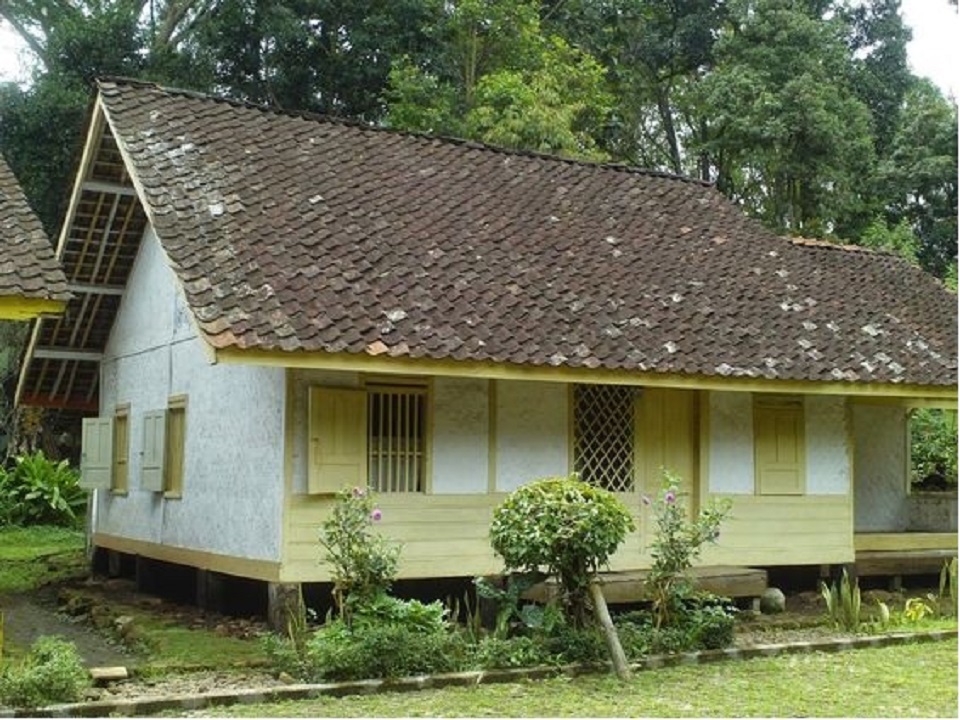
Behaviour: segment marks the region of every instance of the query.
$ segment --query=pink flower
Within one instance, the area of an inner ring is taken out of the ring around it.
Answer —
[[[379,522],[382,518],[382,511],[378,508],[376,508],[371,512],[370,517],[373,522]]]
[[[670,490],[665,493],[664,497],[664,501],[668,504],[674,504],[676,500],[676,495],[674,491]]]
[[[359,487],[354,487],[352,493],[354,498],[362,498],[365,494],[365,490]]]

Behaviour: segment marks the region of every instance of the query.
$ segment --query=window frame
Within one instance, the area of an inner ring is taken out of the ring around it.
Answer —
[[[577,434],[578,430],[577,399],[577,388],[588,388],[592,389],[601,388],[615,388],[630,394],[630,426],[628,435],[630,446],[630,479],[628,488],[612,490],[607,485],[595,485],[587,479],[583,478],[585,482],[618,495],[637,495],[640,491],[640,465],[638,435],[638,396],[643,390],[642,386],[590,383],[570,383],[569,388],[569,468],[571,473],[577,472],[578,459],[577,455],[578,451]]]
[[[110,491],[112,495],[125,496],[129,495],[130,463],[130,403],[124,403],[116,406],[114,411],[113,436],[113,455],[111,463],[111,478]]]
[[[187,436],[187,417],[188,397],[184,394],[169,396],[166,410],[165,423],[163,485],[163,496],[167,499],[183,499]],[[174,449],[175,434],[179,436],[179,450]]]
[[[373,378],[364,378],[363,389],[366,395],[367,409],[366,455],[367,459],[367,484],[370,489],[379,494],[396,495],[421,495],[429,493],[431,472],[429,465],[432,447],[432,397],[430,384],[416,379],[398,378]],[[419,397],[421,403],[420,422],[422,426],[421,447],[419,451],[420,487],[416,489],[401,489],[397,490],[376,488],[371,484],[373,470],[372,431],[373,416],[372,409],[372,398],[376,395],[392,395],[408,395]]]

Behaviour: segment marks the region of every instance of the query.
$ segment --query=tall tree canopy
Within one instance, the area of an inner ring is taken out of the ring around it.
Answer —
[[[897,251],[942,277],[956,272],[957,194],[957,115],[955,103],[912,75],[905,59],[909,34],[895,0],[0,0],[0,13],[39,58],[29,87],[0,86],[0,144],[51,235],[55,235],[78,154],[94,77],[122,74],[298,110],[316,111],[399,128],[462,136],[511,147],[623,162],[709,180],[776,231],[860,242]]]

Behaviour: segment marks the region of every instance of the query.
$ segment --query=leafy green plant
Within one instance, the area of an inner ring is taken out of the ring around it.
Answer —
[[[839,582],[829,586],[821,581],[821,594],[825,601],[828,615],[835,626],[850,632],[855,632],[859,630],[861,622],[861,595],[858,580],[851,581],[845,568]]]
[[[686,509],[679,496],[679,478],[664,469],[659,496],[655,499],[644,498],[644,502],[652,506],[657,528],[651,551],[654,561],[646,580],[647,588],[652,599],[656,628],[670,624],[681,610],[683,601],[692,594],[692,584],[688,575],[694,561],[698,559],[704,544],[718,542],[720,526],[732,508],[730,500],[716,501],[701,510],[693,521],[689,520]]]
[[[0,524],[17,525],[48,525],[75,526],[85,510],[87,494],[79,485],[79,472],[69,466],[67,460],[55,461],[49,459],[39,450],[34,453],[16,457],[12,468],[0,471]]]
[[[36,708],[55,703],[74,702],[81,699],[83,692],[90,684],[89,676],[74,645],[59,638],[45,636],[38,639],[32,646],[28,654],[20,663],[12,665],[0,672],[0,704],[21,708]]]
[[[918,624],[927,618],[935,615],[935,611],[927,601],[921,598],[914,597],[907,600],[902,614],[905,620],[912,624]]]
[[[491,543],[494,550],[504,561],[507,572],[534,573],[543,571],[557,578],[561,593],[561,604],[572,624],[581,625],[587,622],[589,585],[594,576],[616,550],[634,526],[630,513],[613,494],[585,483],[574,475],[569,477],[550,477],[535,481],[516,490],[495,510],[490,530]]]
[[[343,489],[338,495],[331,514],[321,525],[319,541],[324,552],[323,559],[331,566],[334,585],[334,599],[342,615],[349,622],[351,608],[361,605],[387,593],[396,575],[401,547],[387,540],[373,529],[382,518],[382,511],[376,506],[372,493],[363,488]]]
[[[494,630],[494,635],[502,639],[508,637],[511,621],[521,621],[521,609],[520,602],[522,594],[543,578],[541,573],[510,573],[501,583],[497,583],[487,578],[480,577],[474,578],[474,583],[478,597],[493,601],[497,606],[497,611]]]
[[[354,608],[352,623],[356,627],[390,624],[402,627],[412,632],[431,633],[443,632],[447,628],[446,617],[448,612],[441,602],[423,603],[417,600],[404,600],[382,594]]]

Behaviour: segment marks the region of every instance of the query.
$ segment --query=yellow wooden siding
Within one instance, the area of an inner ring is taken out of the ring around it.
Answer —
[[[701,564],[745,565],[777,565],[836,563],[853,561],[852,514],[848,496],[771,497],[735,496],[731,518],[722,526],[720,546],[707,548]],[[507,495],[503,493],[483,495],[379,495],[378,503],[384,514],[379,529],[386,536],[403,543],[399,576],[404,578],[470,576],[500,572],[502,565],[490,549],[488,533],[493,511]],[[320,563],[321,552],[317,540],[320,524],[332,507],[332,497],[292,496],[287,516],[281,579],[285,581],[329,581],[329,570]],[[641,518],[641,505],[637,495],[624,495],[625,502],[638,525],[638,532],[632,533],[610,563],[614,571],[650,568],[649,542],[642,542],[643,534],[651,530],[649,519]]]
[[[757,399],[754,408],[755,456],[757,493],[768,495],[798,495],[803,493],[805,486],[805,467],[804,419],[802,401],[770,401]]]
[[[648,388],[641,393],[637,401],[637,411],[635,427],[636,436],[638,483],[641,491],[651,497],[656,497],[659,492],[663,470],[667,470],[679,479],[681,494],[692,513],[697,504],[698,470],[698,414],[696,393],[692,391]]]
[[[127,411],[117,413],[114,419],[113,454],[113,467],[111,488],[114,493],[127,493],[129,484],[129,417]]]
[[[316,494],[328,494],[337,492],[346,486],[366,487],[367,483],[367,396],[364,390],[311,387],[309,393],[308,492]]]
[[[958,549],[958,537],[956,533],[932,533],[924,532],[902,533],[891,532],[889,533],[855,533],[854,542],[857,551],[872,552],[884,552],[950,549],[954,550]]]

